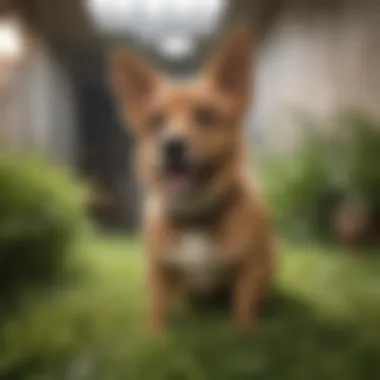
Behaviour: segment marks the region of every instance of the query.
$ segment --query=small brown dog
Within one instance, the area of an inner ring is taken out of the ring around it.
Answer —
[[[149,321],[152,329],[159,330],[165,325],[171,298],[178,292],[201,294],[214,291],[224,284],[232,291],[232,316],[235,324],[243,328],[249,328],[254,323],[259,303],[266,294],[273,267],[274,257],[273,241],[266,209],[248,177],[249,169],[244,147],[242,121],[250,96],[253,42],[248,30],[243,27],[235,30],[215,58],[210,61],[194,81],[173,83],[161,76],[131,52],[119,51],[111,56],[111,73],[112,87],[120,106],[122,115],[130,121],[138,141],[137,150],[138,168],[147,191],[145,210],[145,234],[149,258]]]

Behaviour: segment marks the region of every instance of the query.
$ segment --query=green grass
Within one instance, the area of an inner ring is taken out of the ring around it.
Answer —
[[[65,379],[70,380],[187,380],[246,380],[254,379],[277,380],[326,380],[330,379],[359,380],[376,378],[380,373],[380,258],[355,258],[344,253],[315,247],[285,246],[281,257],[275,290],[257,331],[251,334],[240,334],[233,330],[224,315],[197,314],[179,311],[176,322],[163,337],[154,339],[143,332],[146,294],[144,284],[144,263],[138,242],[121,238],[97,238],[81,247],[76,266],[79,276],[58,289],[36,299],[26,299],[21,309],[10,318],[4,319],[0,337],[0,378],[8,380],[20,379],[25,380]]]

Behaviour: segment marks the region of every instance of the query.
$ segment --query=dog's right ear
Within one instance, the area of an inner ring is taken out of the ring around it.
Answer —
[[[109,54],[109,75],[111,88],[120,106],[128,113],[129,117],[133,117],[140,112],[142,108],[151,97],[157,89],[160,78],[159,74],[140,58],[136,53],[125,50],[116,50]]]
[[[215,89],[226,95],[235,99],[239,99],[246,103],[249,96],[252,83],[253,55],[253,49],[254,43],[250,26],[243,24],[234,28],[230,33],[220,48],[212,59],[205,66],[203,72],[207,79]]]

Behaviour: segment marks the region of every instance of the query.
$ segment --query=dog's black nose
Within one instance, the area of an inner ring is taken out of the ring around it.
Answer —
[[[186,145],[184,140],[180,138],[172,138],[168,140],[167,140],[164,145],[164,150],[165,158],[169,163],[178,162],[184,159],[186,149]]]

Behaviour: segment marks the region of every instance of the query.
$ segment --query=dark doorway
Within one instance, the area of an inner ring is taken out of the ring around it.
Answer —
[[[133,231],[137,225],[138,201],[136,183],[131,166],[132,143],[131,138],[122,126],[116,112],[113,100],[105,83],[100,82],[90,82],[82,84],[79,90],[80,126],[80,169],[84,178],[89,179],[94,189],[101,194],[102,201],[92,203],[92,214],[107,227],[120,227]]]

